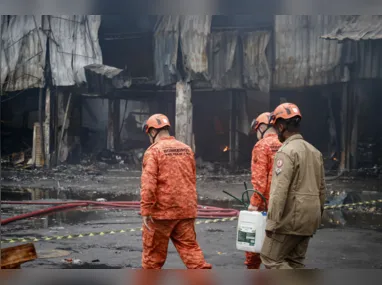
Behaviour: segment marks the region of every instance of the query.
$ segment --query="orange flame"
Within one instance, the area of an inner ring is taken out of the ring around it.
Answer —
[[[229,147],[227,145],[223,150],[223,152],[227,152],[229,149]]]

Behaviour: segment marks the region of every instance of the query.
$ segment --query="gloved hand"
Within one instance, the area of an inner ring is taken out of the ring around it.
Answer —
[[[148,224],[150,223],[148,222],[154,223],[154,222],[151,216],[142,216],[143,220],[143,223],[146,228],[150,231],[151,231],[151,229]]]
[[[248,211],[258,211],[258,207],[256,206],[250,205],[249,204]]]

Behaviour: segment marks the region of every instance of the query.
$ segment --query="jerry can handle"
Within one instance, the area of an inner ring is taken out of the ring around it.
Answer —
[[[260,198],[263,200],[264,204],[264,208],[266,213],[268,211],[267,202],[267,201],[263,194],[258,191],[254,189],[248,189],[247,186],[246,182],[244,182],[244,186],[246,190],[243,192],[242,197],[243,203],[244,201],[244,196],[246,193],[247,197],[248,205],[250,204],[250,200],[248,192],[251,191],[255,193],[260,196]]]

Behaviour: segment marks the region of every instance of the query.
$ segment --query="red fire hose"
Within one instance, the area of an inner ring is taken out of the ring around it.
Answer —
[[[6,219],[1,220],[1,225],[5,225],[12,222],[33,217],[47,214],[60,211],[81,207],[93,206],[97,206],[129,209],[134,210],[132,209],[139,210],[140,208],[140,201],[118,201],[106,202],[84,201],[77,201],[47,202],[25,201],[1,201],[1,204],[22,205],[56,205],[51,207],[40,210],[33,211],[29,213],[23,214]],[[239,211],[232,209],[226,209],[215,207],[198,205],[198,211],[197,218],[217,218],[234,217],[238,216]]]

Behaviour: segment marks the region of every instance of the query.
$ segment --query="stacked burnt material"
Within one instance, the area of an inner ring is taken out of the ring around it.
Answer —
[[[85,73],[89,88],[89,92],[94,93],[102,94],[106,94],[116,89],[130,88],[132,82],[130,76],[127,71],[113,67],[105,65],[99,64],[92,64],[84,67]]]
[[[97,161],[105,163],[111,165],[118,165],[116,164],[122,165],[126,167],[136,169],[140,169],[142,165],[143,156],[145,152],[145,149],[140,148],[138,149],[131,149],[127,151],[119,152],[113,152],[109,150],[103,150],[97,154]]]
[[[358,143],[358,167],[357,172],[370,176],[377,176],[382,174],[382,145],[379,141],[374,141],[370,140],[361,142]]]

